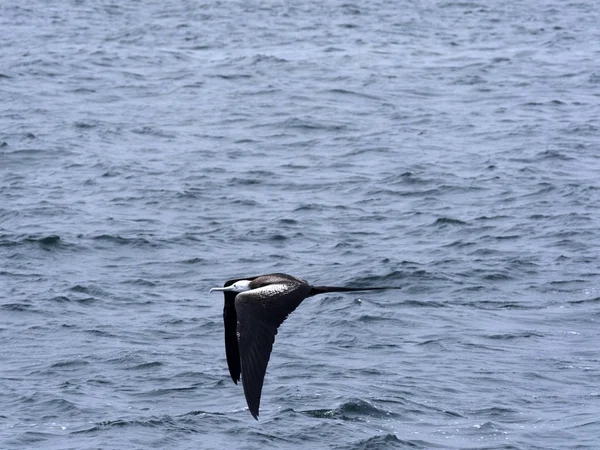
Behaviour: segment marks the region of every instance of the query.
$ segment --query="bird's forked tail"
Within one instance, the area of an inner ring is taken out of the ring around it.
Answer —
[[[401,287],[369,287],[359,288],[345,287],[323,286],[312,286],[310,292],[308,296],[312,296],[325,293],[334,292],[348,292],[361,291],[378,290],[397,289],[401,289]]]

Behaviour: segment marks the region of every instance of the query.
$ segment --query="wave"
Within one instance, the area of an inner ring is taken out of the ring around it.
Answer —
[[[304,414],[315,418],[334,419],[353,421],[362,420],[366,418],[389,418],[396,417],[399,415],[389,410],[380,408],[369,402],[359,399],[355,399],[346,402],[334,409],[321,409],[300,411]]]

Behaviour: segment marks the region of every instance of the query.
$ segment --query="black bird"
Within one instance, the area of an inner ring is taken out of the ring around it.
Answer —
[[[224,310],[225,340],[226,357],[231,377],[236,385],[241,376],[246,399],[250,412],[254,418],[258,420],[261,393],[266,370],[278,328],[288,315],[294,311],[305,298],[323,293],[389,289],[385,287],[363,288],[320,286],[312,286],[305,280],[287,274],[275,273],[264,275],[227,280],[223,288],[214,288],[209,291],[223,291],[225,298]]]

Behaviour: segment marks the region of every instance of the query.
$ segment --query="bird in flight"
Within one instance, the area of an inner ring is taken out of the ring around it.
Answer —
[[[334,292],[346,292],[391,289],[387,287],[358,288],[323,286],[313,286],[304,280],[287,274],[276,273],[264,275],[227,280],[222,288],[214,288],[209,291],[223,291],[225,299],[223,315],[225,328],[225,347],[227,361],[231,377],[236,385],[241,377],[247,404],[253,417],[258,420],[260,400],[265,374],[278,328],[288,315],[293,312],[304,299],[319,294]]]

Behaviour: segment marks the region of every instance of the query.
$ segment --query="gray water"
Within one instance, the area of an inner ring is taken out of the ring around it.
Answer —
[[[600,10],[592,0],[579,2],[327,1],[294,2],[88,1],[1,3],[0,13],[0,448],[89,449],[298,449],[600,449],[600,305],[599,228]],[[281,326],[267,373],[258,423],[249,415],[241,386],[231,383],[224,354],[221,295],[207,292],[229,278],[279,271],[301,276],[313,284],[402,286],[400,291],[324,295],[306,300]]]

